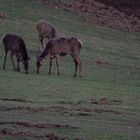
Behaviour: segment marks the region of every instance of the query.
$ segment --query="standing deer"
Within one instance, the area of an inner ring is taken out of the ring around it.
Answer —
[[[59,62],[59,56],[64,56],[68,54],[70,54],[72,57],[74,61],[75,65],[75,70],[74,77],[78,76],[77,75],[77,66],[79,66],[79,75],[81,78],[82,74],[82,64],[80,58],[80,51],[82,44],[82,43],[79,39],[75,38],[71,37],[73,38],[66,38],[60,37],[58,38],[50,39],[47,44],[45,50],[38,56],[37,57],[37,63],[36,61],[37,69],[37,73],[39,74],[40,67],[42,66],[45,59],[45,58],[49,57],[50,58],[50,62],[49,73],[48,72],[49,76],[51,74],[52,60],[54,58],[56,59],[56,63],[58,72],[58,75],[60,75]]]
[[[37,22],[36,27],[38,34],[39,40],[43,49],[44,49],[43,41],[46,37],[48,40],[52,38],[58,37],[58,33],[56,27],[47,21],[45,20],[41,20]]]
[[[24,66],[24,68],[27,74],[28,74],[28,72],[29,66],[28,68],[30,57],[29,59],[25,44],[22,38],[16,35],[11,34],[7,34],[5,35],[4,35],[2,40],[3,42],[5,52],[5,56],[4,61],[3,69],[5,69],[5,66],[8,52],[10,51],[11,55],[10,53],[11,60],[14,68],[14,70],[20,71],[20,67],[19,62],[22,61]],[[15,54],[17,62],[17,68],[15,68],[14,59],[13,59]]]

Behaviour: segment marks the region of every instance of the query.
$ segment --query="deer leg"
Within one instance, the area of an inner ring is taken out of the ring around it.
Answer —
[[[12,52],[10,55],[11,59],[14,69],[15,70],[16,70],[13,57],[14,57],[14,54]]]
[[[5,51],[5,55],[4,62],[3,69],[5,69],[5,67],[7,56],[8,50],[6,53]]]
[[[52,58],[50,58],[50,62],[49,71],[48,75],[49,74],[50,76],[51,72],[52,62]]]
[[[57,69],[58,73],[58,77],[60,75],[59,62],[58,58],[59,60],[58,56],[55,57],[56,61]]]
[[[38,46],[39,48],[38,49],[40,50],[40,42],[41,44],[42,49],[44,49],[43,42],[43,38],[40,34],[38,37]]]
[[[77,75],[77,66],[78,64],[76,60],[74,58],[75,68],[74,77],[78,76]]]
[[[43,37],[41,36],[40,35],[40,40],[42,48],[43,50],[44,48],[43,41]]]
[[[82,75],[82,63],[79,57],[75,58],[74,57],[75,67],[75,72],[74,77],[78,76],[77,75],[77,64],[79,67],[79,76],[81,79]]]
[[[20,71],[19,60],[18,58],[17,60],[17,71],[21,72]]]
[[[82,75],[82,63],[79,57],[79,63],[80,61],[79,66],[79,76],[81,79]]]

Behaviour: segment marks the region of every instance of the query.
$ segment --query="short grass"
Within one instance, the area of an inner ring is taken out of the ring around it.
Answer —
[[[1,42],[0,47],[0,98],[24,98],[30,102],[21,102],[0,100],[0,121],[2,122],[17,121],[35,123],[43,123],[67,125],[72,125],[78,127],[77,129],[69,128],[59,128],[55,127],[43,128],[17,126],[8,124],[2,125],[0,123],[0,130],[7,128],[11,128],[17,131],[28,131],[40,135],[47,133],[53,133],[62,138],[67,137],[71,139],[80,138],[84,140],[140,140],[140,58],[140,34],[133,32],[129,33],[98,26],[87,23],[83,20],[82,15],[73,12],[69,12],[62,9],[56,9],[45,6],[38,0],[4,0],[0,0],[0,13],[4,13],[7,18],[3,21],[0,20],[0,36],[6,33],[15,33],[23,37],[26,43],[31,57],[30,68],[30,72],[27,76],[22,68],[22,73],[14,72],[9,56],[7,60],[6,70],[2,70],[4,55],[3,46]],[[61,75],[59,78],[56,73],[56,65],[53,66],[53,72],[51,76],[48,76],[48,62],[46,62],[41,74],[37,76],[35,62],[36,64],[37,38],[37,33],[35,27],[35,23],[41,19],[46,19],[55,24],[62,36],[75,36],[80,38],[84,42],[81,52],[81,57],[83,64],[83,78],[73,78],[74,66],[73,62],[70,56],[63,57],[60,59],[61,63]],[[19,110],[2,110],[3,106],[4,108],[17,107],[23,107],[38,108],[42,107],[47,108],[61,108],[61,110],[43,111],[37,111],[35,112],[27,109]],[[100,99],[104,97],[110,100],[121,100],[121,102],[109,105],[103,104],[105,105],[92,104],[91,102],[93,98]],[[0,135],[1,140],[44,139],[46,138],[37,138],[20,135],[14,137],[10,135]],[[99,110],[102,112],[90,111],[80,111],[83,110]],[[105,63],[97,65],[96,63],[99,60]],[[111,113],[117,110],[120,114]]]

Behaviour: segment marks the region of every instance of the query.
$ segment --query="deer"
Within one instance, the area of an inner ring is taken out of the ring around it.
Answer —
[[[37,55],[37,62],[36,60],[37,71],[38,75],[40,72],[40,68],[44,65],[45,59],[46,61],[49,56],[50,62],[49,66],[49,70],[48,74],[50,75],[51,73],[52,61],[55,57],[57,68],[58,77],[60,75],[59,60],[59,56],[66,56],[68,54],[72,56],[75,66],[74,78],[75,76],[76,78],[78,71],[77,69],[79,68],[79,76],[81,79],[82,75],[82,63],[80,57],[80,52],[82,45],[82,41],[80,39],[73,37],[67,38],[63,37],[59,37],[57,38],[50,39],[46,45],[46,47],[43,52],[39,55]]]
[[[59,35],[57,30],[55,26],[46,20],[39,20],[36,24],[36,29],[38,33],[39,42],[41,43],[42,49],[44,49],[44,46],[43,41],[46,37],[49,41],[49,39],[58,37]]]
[[[2,41],[4,46],[5,53],[4,62],[3,69],[5,69],[6,61],[8,52],[10,52],[10,55],[13,66],[15,71],[21,72],[20,71],[20,67],[19,63],[21,62],[23,63],[26,74],[28,74],[29,64],[30,57],[28,57],[28,55],[25,43],[23,39],[19,36],[14,34],[7,34],[3,35]],[[14,60],[14,56],[16,56],[17,64],[17,69],[15,66]]]

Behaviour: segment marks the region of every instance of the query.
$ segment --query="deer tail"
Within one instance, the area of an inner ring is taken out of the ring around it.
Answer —
[[[3,34],[1,38],[2,41],[6,35],[7,34]]]
[[[80,43],[80,47],[82,47],[83,43],[80,39],[77,38],[77,41]]]

